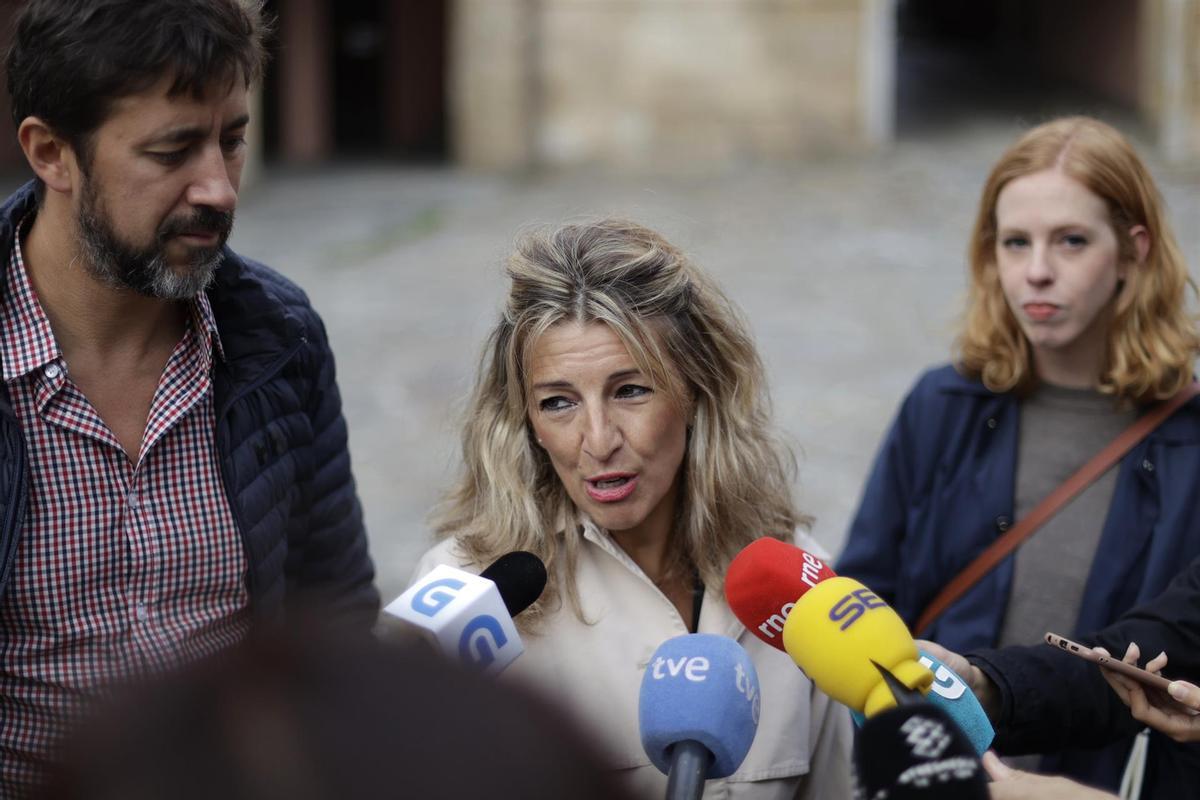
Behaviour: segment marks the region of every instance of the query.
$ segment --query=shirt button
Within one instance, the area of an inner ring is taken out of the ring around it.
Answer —
[[[1001,515],[996,518],[995,522],[997,529],[1001,532],[1007,531],[1010,527],[1010,521],[1008,517]]]
[[[993,417],[991,417],[986,420],[986,424],[988,428],[994,430],[998,426],[997,420]]]
[[[1141,465],[1144,471],[1149,472],[1154,472],[1154,464],[1148,459],[1144,459]]]
[[[140,500],[136,491],[128,493],[127,501],[130,508],[135,510],[139,508],[140,504]]]
[[[61,369],[57,364],[51,363],[45,368],[45,374],[48,378],[53,379],[57,378],[61,374]]]
[[[136,619],[140,622],[146,622],[149,617],[149,613],[145,605],[140,603],[136,605],[135,613]]]

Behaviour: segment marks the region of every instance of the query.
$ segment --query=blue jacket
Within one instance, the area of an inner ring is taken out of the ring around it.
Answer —
[[[875,461],[837,570],[858,579],[889,601],[910,626],[944,585],[1012,523],[1019,409],[1015,395],[993,393],[977,381],[962,376],[949,365],[926,372],[905,399]],[[1072,634],[1079,636],[1102,629],[1126,611],[1164,591],[1172,578],[1200,552],[1200,399],[1196,399],[1165,422],[1122,459],[1104,530],[1085,586],[1080,614]],[[996,645],[1014,573],[1010,557],[954,604],[928,630],[916,632],[959,653]],[[1102,761],[1116,761],[1117,778],[1124,760],[1111,752],[1103,757],[1064,757],[1058,768],[1083,779],[1109,785],[1112,769],[1096,772]]]
[[[281,620],[284,610],[302,604],[367,627],[374,621],[379,600],[349,460],[346,425],[342,415],[333,362],[322,323],[299,287],[263,265],[239,257],[228,249],[208,292],[226,358],[214,360],[215,442],[224,487],[242,539],[248,565],[247,586],[255,620]],[[5,591],[15,563],[28,495],[25,442],[5,386],[0,382],[0,595]],[[32,182],[21,188],[0,207],[0,291],[4,284],[15,226],[36,205]]]

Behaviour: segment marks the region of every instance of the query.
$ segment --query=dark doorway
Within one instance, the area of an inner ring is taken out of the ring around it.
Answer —
[[[381,0],[336,0],[331,6],[334,130],[334,145],[339,154],[350,155],[376,154],[383,150],[385,140],[384,119],[385,50],[388,45]]]
[[[285,24],[292,4],[278,0],[268,0],[267,7],[279,16],[281,36],[275,48],[293,56],[275,59],[269,67],[264,86],[265,152],[272,159],[290,151],[282,139],[293,134],[286,131],[282,95],[291,90],[294,103],[309,103],[328,111],[312,123],[326,126],[324,138],[326,154],[339,158],[396,158],[401,160],[440,161],[447,156],[445,81],[447,22],[447,0],[318,0],[316,9],[321,20],[318,29],[307,28],[316,39],[289,42],[286,32],[297,27]],[[297,90],[295,77],[281,71],[296,68],[297,59],[318,58],[318,85],[309,86],[309,78],[301,78],[302,87]]]
[[[385,91],[388,101],[384,110],[386,145],[391,151],[413,159],[443,160],[447,153],[446,96],[446,79],[448,25],[446,0],[417,0],[406,2],[388,2],[385,23],[390,32],[385,60]]]
[[[970,0],[897,0],[897,11],[896,132],[901,137],[979,118],[1031,122],[1066,113],[1086,113],[1104,117],[1133,117],[1138,94],[1138,2],[1127,0]]]

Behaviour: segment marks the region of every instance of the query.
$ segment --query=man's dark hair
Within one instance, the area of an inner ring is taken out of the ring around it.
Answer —
[[[68,142],[86,164],[90,151],[90,136],[107,118],[115,100],[146,90],[165,77],[172,80],[167,93],[173,97],[188,93],[199,99],[216,86],[232,87],[240,79],[248,86],[260,78],[265,64],[264,39],[270,27],[262,12],[262,0],[30,0],[17,17],[15,35],[7,56],[7,77],[13,120],[18,127],[29,115],[38,117]]]

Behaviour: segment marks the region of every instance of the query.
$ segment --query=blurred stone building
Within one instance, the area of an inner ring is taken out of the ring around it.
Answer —
[[[431,161],[502,170],[591,164],[636,169],[705,169],[745,160],[793,159],[879,147],[898,137],[924,135],[983,116],[1000,115],[1032,122],[1055,113],[1079,111],[1136,120],[1172,162],[1200,161],[1200,0],[596,0],[267,0],[279,21],[275,60],[260,98],[260,157],[274,163],[305,164],[357,157]],[[0,167],[22,163],[11,137],[0,137]],[[0,0],[0,23],[11,17],[21,0]]]
[[[746,159],[789,159],[882,146],[898,136],[920,135],[991,114],[1033,122],[1050,114],[1079,111],[1139,120],[1169,160],[1200,161],[1200,0],[614,0],[280,0],[274,4],[281,23],[277,84],[268,88],[268,104],[276,103],[267,155],[302,162],[367,151],[413,158],[439,158],[470,167],[510,169],[588,164],[661,170],[706,168]]]
[[[661,167],[747,158],[789,158],[881,145],[908,129],[917,132],[989,112],[1029,115],[1112,108],[1127,110],[1147,123],[1171,158],[1200,158],[1200,3],[1195,0],[640,0],[458,0],[452,4],[448,56],[451,153],[463,164],[496,167],[590,163]]]

